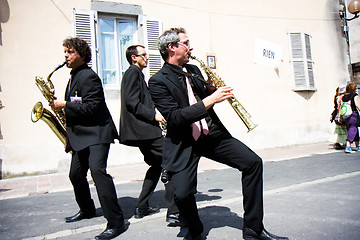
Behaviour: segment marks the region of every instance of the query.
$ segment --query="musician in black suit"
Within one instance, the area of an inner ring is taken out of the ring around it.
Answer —
[[[149,207],[149,200],[155,189],[160,177],[161,172],[162,154],[164,139],[158,123],[165,125],[166,121],[159,111],[156,110],[150,95],[142,70],[147,67],[148,61],[148,57],[144,46],[140,45],[132,45],[126,49],[126,58],[130,65],[122,78],[121,87],[121,103],[120,126],[120,143],[130,146],[134,146],[138,147],[144,156],[144,160],[149,166],[143,184],[142,189],[137,202],[134,215],[136,219],[159,212],[159,208]],[[166,220],[171,226],[180,225],[178,210],[173,199],[173,192],[169,185],[165,185],[166,195],[166,199],[169,205]]]
[[[66,127],[68,135],[66,151],[72,151],[72,157],[69,176],[74,189],[75,197],[80,209],[78,213],[73,216],[64,218],[66,222],[73,222],[94,217],[96,214],[96,209],[92,199],[87,178],[88,169],[90,168],[92,177],[94,181],[104,216],[108,221],[106,229],[94,239],[110,239],[116,237],[126,230],[124,222],[123,212],[118,203],[115,187],[112,178],[106,171],[107,161],[110,145],[118,136],[115,125],[105,102],[104,94],[101,81],[98,76],[87,64],[91,59],[91,52],[87,42],[78,38],[69,38],[64,40],[63,44],[65,54],[66,66],[72,69],[70,73],[71,77],[66,88],[65,101],[55,100],[50,102],[50,106],[58,110],[62,109],[65,113],[66,117]]]
[[[204,156],[237,169],[242,172],[243,205],[244,209],[243,234],[243,239],[259,239],[263,240],[276,239],[288,239],[271,234],[264,229],[263,222],[263,184],[262,175],[263,167],[261,158],[244,144],[230,135],[214,112],[213,105],[223,101],[233,96],[231,87],[221,87],[216,89],[205,82],[199,69],[194,65],[187,64],[192,50],[189,39],[183,28],[174,28],[165,32],[160,36],[158,46],[165,63],[161,70],[149,79],[149,89],[155,105],[167,120],[167,133],[164,145],[163,166],[171,175],[170,182],[174,188],[175,200],[180,212],[188,224],[188,232],[184,239],[202,239],[203,226],[198,214],[195,197],[197,181],[197,168],[200,157]]]

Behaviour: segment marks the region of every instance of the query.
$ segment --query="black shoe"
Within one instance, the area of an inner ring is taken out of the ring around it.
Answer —
[[[261,234],[256,233],[255,231],[249,228],[244,228],[243,233],[243,239],[248,240],[288,240],[288,238],[287,237],[283,237],[277,236],[273,234],[270,233],[264,229],[263,230],[261,233]]]
[[[188,225],[186,223],[182,216],[178,213],[173,213],[175,214],[167,214],[166,218],[166,222],[170,223],[166,226],[173,227],[184,227]]]
[[[100,239],[104,240],[105,239],[112,239],[118,236],[124,232],[126,231],[126,226],[124,223],[122,226],[114,228],[107,228],[99,235],[95,236],[95,239],[99,240]]]
[[[134,215],[136,219],[139,219],[149,215],[151,215],[159,212],[160,210],[157,206],[157,208],[148,207],[146,208],[136,208],[135,211]]]
[[[194,237],[189,233],[191,232],[188,232],[183,239],[184,240],[203,240],[207,238],[203,238],[201,234],[195,237]]]
[[[95,210],[94,213],[89,214],[85,214],[80,210],[79,212],[74,215],[69,217],[65,217],[65,222],[67,222],[67,223],[79,221],[85,219],[89,219],[95,217],[96,215]]]
[[[336,142],[333,146],[335,150],[341,150],[345,149],[345,146],[340,145],[342,144],[337,143]]]

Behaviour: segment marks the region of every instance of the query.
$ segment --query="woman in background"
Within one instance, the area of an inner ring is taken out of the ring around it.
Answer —
[[[344,122],[339,122],[339,115],[340,117],[339,111],[341,107],[341,100],[344,95],[346,91],[346,86],[344,85],[342,86],[341,86],[336,89],[336,93],[334,97],[334,110],[330,116],[330,120],[331,122],[335,121],[335,129],[330,141],[335,143],[333,145],[334,149],[339,150],[345,149],[347,134],[347,130]]]
[[[360,110],[360,106],[359,99],[357,92],[357,85],[353,83],[349,83],[346,87],[346,92],[344,96],[342,98],[342,102],[346,102],[350,100],[351,107],[352,111],[352,115],[346,119],[342,120],[345,122],[348,133],[346,140],[346,144],[345,153],[352,153],[356,152],[351,149],[351,143],[353,143],[354,142],[356,147],[356,151],[360,151],[359,142],[359,135],[357,123],[359,118],[359,114],[358,110]]]

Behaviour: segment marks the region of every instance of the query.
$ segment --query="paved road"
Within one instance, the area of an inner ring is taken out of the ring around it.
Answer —
[[[328,154],[315,155],[307,157],[264,163],[264,203],[265,211],[264,224],[269,231],[276,234],[288,236],[291,240],[333,240],[337,239],[356,240],[360,239],[360,153],[347,155],[342,152],[336,152]],[[101,216],[95,218],[74,223],[64,223],[64,217],[75,213],[77,209],[72,190],[39,195],[0,200],[0,239],[10,240],[21,239],[68,239],[73,240],[92,239],[105,228],[105,219]],[[240,185],[241,174],[233,169],[226,169],[207,171],[199,173],[197,198],[199,213],[205,228],[204,234],[209,240],[242,239],[242,195]],[[157,239],[172,240],[181,239],[186,233],[186,229],[166,227],[165,219],[166,211],[163,199],[163,186],[159,185],[150,204],[162,207],[161,213],[138,220],[133,218],[133,210],[141,185],[141,181],[134,181],[116,185],[119,201],[130,224],[129,229],[116,239],[137,240],[153,240]],[[99,205],[95,191],[91,189],[97,206]],[[98,214],[101,215],[101,209],[97,209]]]

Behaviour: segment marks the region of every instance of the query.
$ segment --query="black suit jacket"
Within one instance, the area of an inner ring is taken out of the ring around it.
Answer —
[[[167,121],[167,133],[164,145],[163,164],[163,168],[175,172],[181,171],[191,159],[192,146],[194,142],[192,135],[192,131],[191,124],[207,116],[211,117],[213,123],[217,125],[221,130],[226,131],[225,127],[222,124],[212,108],[207,111],[202,101],[190,106],[189,105],[188,96],[177,77],[167,64],[164,64],[161,70],[149,79],[149,89],[153,100],[156,106],[166,119]],[[187,72],[197,77],[192,77],[194,86],[193,89],[198,95],[202,99],[210,94],[207,90],[200,70],[195,65],[185,64]]]
[[[155,106],[151,98],[148,88],[144,79],[144,75],[139,67],[132,64],[124,74],[121,85],[121,104],[120,127],[120,143],[132,146],[138,146],[139,141],[160,138],[162,135],[161,130],[155,118]]]
[[[117,131],[109,111],[106,104],[101,81],[97,74],[85,64],[71,72],[72,78],[69,82],[65,94],[66,105],[64,109],[66,116],[66,121],[68,138],[71,148],[76,151],[79,151],[91,145],[100,144],[113,143],[114,139],[118,138]],[[72,102],[70,97],[76,97],[74,96],[81,97],[81,103]]]

